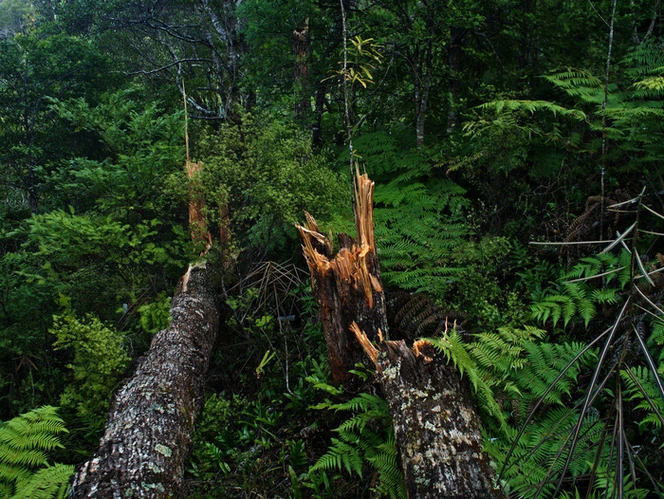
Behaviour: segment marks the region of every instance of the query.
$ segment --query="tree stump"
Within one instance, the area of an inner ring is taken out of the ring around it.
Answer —
[[[357,322],[371,339],[387,333],[387,317],[385,309],[385,300],[376,252],[373,228],[373,183],[367,176],[357,173],[355,195],[357,208],[355,218],[357,241],[345,234],[339,234],[340,249],[334,257],[331,238],[321,233],[313,217],[307,213],[307,222],[305,226],[296,225],[301,237],[304,255],[310,271],[313,293],[318,302],[326,341],[333,383],[339,385],[349,381],[349,372],[356,364],[367,360],[350,329],[352,322]]]
[[[339,237],[341,250],[333,257],[331,238],[320,232],[314,219],[307,213],[307,226],[297,226],[303,242],[303,252],[310,270],[313,293],[320,306],[320,314],[328,350],[333,383],[348,384],[349,372],[356,363],[370,359],[377,368],[377,377],[390,410],[409,498],[483,498],[498,495],[493,487],[493,472],[486,455],[482,454],[480,423],[471,394],[458,372],[433,351],[433,347],[426,341],[417,341],[411,349],[403,341],[388,341],[386,306],[375,245],[373,223],[373,181],[357,172],[355,189],[357,242],[342,233]]]

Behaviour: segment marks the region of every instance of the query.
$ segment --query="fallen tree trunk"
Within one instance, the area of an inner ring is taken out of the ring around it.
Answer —
[[[365,175],[357,174],[355,191],[357,211],[355,216],[358,239],[357,243],[344,234],[339,237],[341,248],[333,258],[331,239],[319,231],[313,218],[308,215],[306,227],[298,226],[303,243],[303,251],[310,270],[313,293],[320,305],[320,314],[328,349],[333,383],[347,383],[349,370],[359,361],[370,359],[377,368],[377,377],[390,410],[409,498],[481,498],[494,496],[493,471],[486,456],[481,452],[481,430],[473,399],[459,373],[440,356],[435,354],[430,343],[419,341],[409,348],[404,341],[387,341],[387,316],[374,239],[372,198],[373,182]]]
[[[194,421],[202,406],[205,377],[219,325],[218,297],[213,291],[211,270],[202,264],[189,267],[172,302],[170,327],[157,333],[146,356],[140,359],[135,373],[116,393],[112,402],[108,420],[96,454],[77,468],[68,498],[176,498],[183,479],[185,461],[191,449]]]

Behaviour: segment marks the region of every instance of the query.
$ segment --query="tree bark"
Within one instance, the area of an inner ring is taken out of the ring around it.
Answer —
[[[308,214],[306,227],[298,226],[303,242],[303,251],[310,270],[313,292],[320,305],[320,314],[328,349],[333,383],[348,383],[348,371],[367,356],[376,366],[378,379],[390,410],[405,477],[409,498],[481,498],[494,496],[493,471],[486,456],[482,453],[480,423],[471,394],[457,371],[435,352],[428,342],[420,340],[410,348],[402,341],[387,341],[387,315],[374,238],[372,198],[374,183],[357,171],[355,194],[357,207],[355,217],[358,239],[357,243],[347,236],[339,235],[341,249],[333,258],[331,240],[319,231],[313,218]]]
[[[415,106],[417,147],[420,148],[424,144],[426,115],[427,111],[431,81],[433,50],[432,43],[430,39],[423,47],[417,47],[414,52],[413,61],[414,94]]]
[[[482,436],[480,422],[470,390],[457,371],[425,340],[417,340],[410,349],[404,341],[383,341],[375,347],[355,324],[353,331],[369,357],[374,361],[377,371],[377,377],[391,413],[397,446],[399,450],[409,498],[491,498],[499,495],[499,490],[493,486],[494,473],[481,447]]]
[[[173,300],[171,311],[172,319],[170,327],[156,334],[147,355],[140,359],[135,373],[116,393],[112,402],[108,420],[96,454],[90,459],[78,466],[68,498],[176,498],[183,479],[185,461],[191,449],[195,419],[202,406],[205,377],[219,325],[219,311],[217,297],[213,290],[211,269],[204,264],[189,267]]]
[[[295,60],[294,71],[294,84],[296,95],[295,113],[298,120],[308,125],[311,117],[311,109],[309,85],[309,67],[310,39],[309,18],[307,17],[292,33],[292,49]]]
[[[449,73],[448,80],[448,92],[447,133],[451,134],[458,128],[459,122],[459,117],[458,110],[462,85],[461,75],[462,69],[463,46],[465,35],[465,30],[457,27],[451,27],[450,30],[448,52],[448,69]]]

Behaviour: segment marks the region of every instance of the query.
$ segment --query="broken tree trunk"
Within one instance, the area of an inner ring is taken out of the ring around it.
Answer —
[[[205,207],[205,199],[201,182],[201,178],[202,164],[198,162],[192,162],[190,157],[188,129],[187,98],[183,79],[182,84],[182,92],[184,104],[185,122],[185,149],[186,153],[185,166],[185,170],[189,184],[188,187],[188,218],[190,234],[194,243],[203,243],[205,249],[202,254],[208,251],[212,245],[212,239],[204,213]]]
[[[391,413],[409,498],[476,498],[493,497],[495,492],[492,486],[493,473],[487,457],[481,452],[481,434],[479,420],[470,392],[457,371],[446,363],[444,358],[434,353],[431,344],[422,341],[416,342],[411,350],[403,341],[388,341],[385,303],[373,232],[373,181],[358,172],[355,187],[357,243],[344,234],[339,237],[341,249],[333,258],[331,239],[320,232],[313,218],[308,213],[306,227],[298,226],[303,243],[303,251],[310,270],[313,292],[320,305],[320,314],[328,349],[333,382],[345,384],[356,362],[371,359],[377,370],[377,377]]]
[[[443,356],[436,353],[433,346],[425,340],[417,340],[410,349],[404,341],[382,341],[375,347],[357,325],[352,325],[353,331],[377,369],[377,377],[391,413],[397,446],[400,452],[408,496],[412,498],[489,498],[497,496],[499,491],[493,485],[494,472],[481,448],[481,426],[472,395],[466,383],[455,368],[447,363]]]
[[[333,383],[339,385],[349,381],[349,372],[357,363],[367,361],[361,348],[350,329],[351,324],[356,321],[372,340],[387,331],[385,300],[381,281],[373,233],[373,183],[366,174],[362,175],[357,172],[355,193],[357,242],[345,234],[339,234],[340,251],[332,258],[332,240],[319,231],[315,220],[308,213],[306,226],[297,225],[303,244],[303,250],[311,275],[313,293],[318,301],[327,347]]]
[[[219,313],[217,297],[213,290],[211,269],[201,264],[189,267],[173,300],[171,310],[172,319],[170,327],[157,333],[146,356],[140,359],[135,373],[114,395],[107,423],[96,454],[77,468],[68,498],[176,498],[183,479],[185,461],[191,449],[194,421],[202,406],[205,377],[219,325]]]

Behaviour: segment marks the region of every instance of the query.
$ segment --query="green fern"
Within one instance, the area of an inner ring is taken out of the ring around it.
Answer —
[[[540,421],[530,423],[522,434],[512,451],[510,463],[503,468],[505,457],[510,454],[506,451],[511,443],[504,440],[489,440],[484,447],[503,471],[501,478],[509,495],[527,498],[534,497],[551,497],[555,489],[555,482],[564,466],[568,451],[569,434],[578,422],[578,411],[560,407],[548,411]],[[575,457],[567,473],[573,477],[583,478],[590,470],[596,457],[597,442],[602,438],[603,424],[599,421],[596,414],[586,416],[582,422],[581,436],[575,448]],[[602,452],[603,458],[607,457],[608,451],[606,447]]]
[[[464,213],[471,205],[465,194],[465,189],[448,179],[432,175],[434,161],[413,147],[414,141],[409,143],[410,134],[396,127],[391,132],[380,131],[359,136],[354,141],[354,147],[367,171],[376,183],[374,216],[376,244],[381,262],[382,276],[386,284],[410,291],[424,289],[440,295],[463,270],[455,261],[455,255],[461,253],[471,234]]]
[[[345,469],[349,474],[356,474],[361,478],[363,474],[363,467],[364,461],[358,447],[358,439],[357,435],[346,433],[341,433],[341,438],[332,438],[330,446],[325,454],[310,468],[310,472],[334,470],[341,471]]]
[[[389,410],[383,398],[366,393],[362,393],[346,402],[339,403],[323,402],[314,408],[350,412],[354,414],[334,430],[339,438],[332,438],[328,450],[309,470],[309,475],[330,471],[345,472],[363,477],[366,464],[376,471],[378,480],[375,491],[378,495],[398,499],[405,498],[406,494],[402,471],[398,462],[396,445]]]
[[[51,498],[63,499],[67,496],[69,489],[69,480],[74,471],[74,466],[57,463],[37,470],[26,483],[21,486],[12,497],[12,499],[28,499]]]
[[[527,361],[519,374],[521,382],[528,387],[531,400],[545,395],[544,402],[548,404],[558,404],[563,405],[563,396],[572,394],[572,389],[577,387],[577,379],[582,367],[590,365],[596,358],[595,352],[591,350],[566,370],[565,374],[552,385],[561,372],[584,350],[585,345],[577,342],[556,344],[546,343],[527,343],[523,346],[526,352]]]
[[[648,348],[654,353],[659,365],[658,372],[661,376],[664,376],[664,320],[660,317],[659,319],[652,321],[652,333],[648,341]]]
[[[38,499],[43,498],[64,497],[68,490],[68,481],[74,470],[73,466],[59,464],[49,465],[47,452],[63,447],[59,441],[58,435],[67,431],[62,420],[57,416],[56,407],[44,406],[17,417],[0,426],[0,490],[11,491],[6,493],[13,498]]]
[[[404,499],[407,497],[405,492],[403,472],[398,461],[398,451],[395,438],[392,432],[386,442],[382,443],[376,447],[377,453],[367,458],[367,460],[376,470],[378,474],[378,483],[375,488],[375,493],[379,496],[391,497],[389,499]]]
[[[498,114],[505,112],[510,112],[527,113],[532,114],[539,111],[551,112],[554,116],[568,116],[576,119],[585,120],[587,116],[582,111],[575,109],[569,109],[549,101],[537,100],[497,100],[479,106],[480,109],[491,110]]]
[[[605,95],[604,83],[596,76],[587,71],[579,70],[569,69],[565,71],[545,76],[546,79],[557,87],[565,91],[568,95],[579,98],[583,102],[597,105],[601,105],[604,101]]]
[[[531,311],[534,319],[543,324],[550,319],[555,327],[562,318],[565,327],[576,318],[581,318],[586,328],[597,312],[597,306],[605,304],[614,305],[620,300],[620,293],[631,279],[631,254],[624,249],[618,256],[608,252],[580,259],[569,271],[562,274],[558,284],[532,304]]]
[[[463,196],[465,191],[455,184],[446,180],[429,181],[426,185],[415,181],[407,184],[399,177],[376,189],[375,230],[378,249],[385,282],[409,290],[425,289],[443,291],[451,277],[460,275],[462,268],[458,267],[450,257],[456,254],[467,241],[470,232],[462,218],[463,209],[469,204]]]
[[[626,387],[624,396],[626,400],[638,402],[634,409],[639,409],[645,411],[645,417],[638,423],[642,430],[649,427],[658,432],[664,427],[664,394],[660,392],[655,380],[653,372],[648,368],[641,366],[637,366],[626,369],[620,370],[620,376]]]

